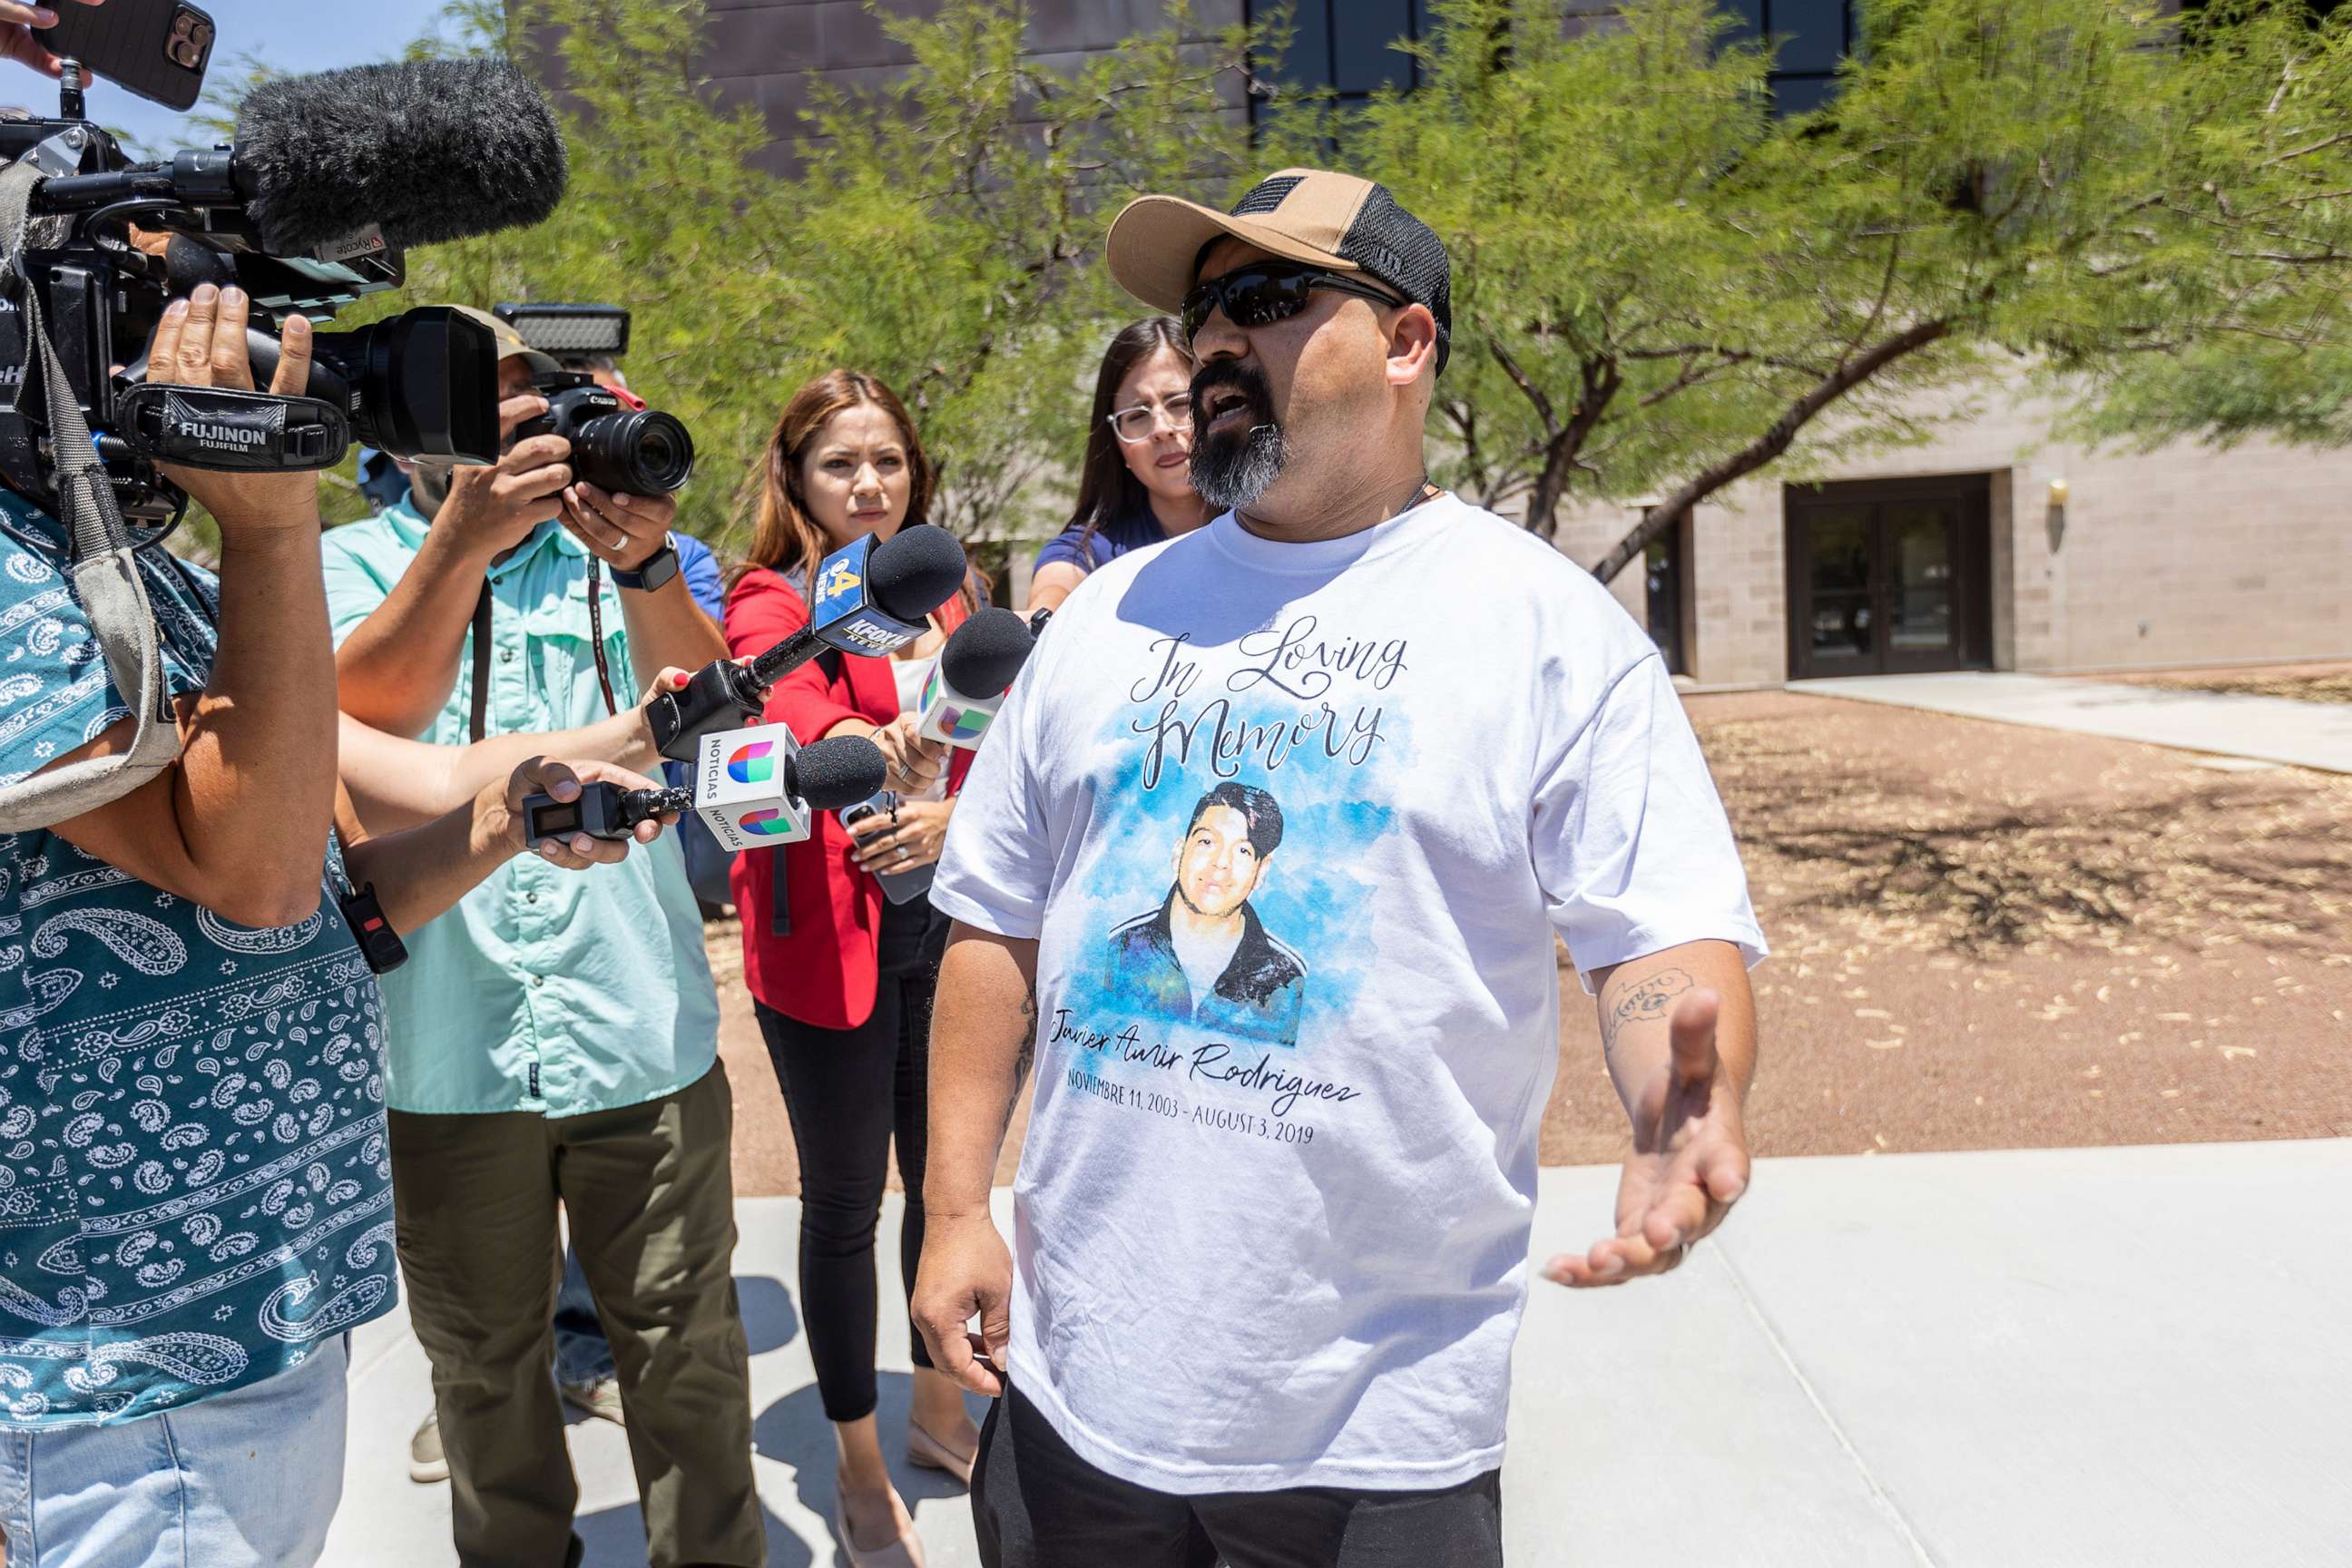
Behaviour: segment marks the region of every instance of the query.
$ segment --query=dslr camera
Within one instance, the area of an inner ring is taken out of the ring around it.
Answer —
[[[562,136],[537,89],[507,62],[464,60],[365,67],[263,83],[241,107],[235,142],[137,163],[83,110],[81,69],[70,60],[57,118],[0,117],[0,160],[34,170],[24,241],[0,287],[0,479],[55,514],[59,498],[42,353],[31,339],[33,306],[89,431],[122,518],[168,530],[188,503],[158,464],[253,472],[328,468],[356,441],[404,458],[486,464],[499,458],[497,349],[488,329],[446,308],[413,310],[352,332],[315,334],[310,382],[299,395],[144,384],[149,342],[169,301],[205,283],[243,289],[253,303],[248,342],[256,386],[268,387],[279,358],[278,328],[294,312],[317,320],[404,280],[403,247],[541,219],[560,201],[564,174]],[[425,137],[423,147],[457,146],[464,154],[416,153],[420,114],[427,131],[464,129],[467,139]]]
[[[690,434],[676,416],[652,409],[616,382],[600,382],[594,368],[609,367],[627,351],[631,316],[625,308],[603,304],[503,302],[494,307],[493,315],[513,327],[528,346],[555,359],[564,369],[535,374],[533,388],[549,400],[549,412],[517,428],[516,440],[553,433],[570,440],[572,466],[582,479],[603,489],[647,497],[681,489],[691,476],[695,454]]]

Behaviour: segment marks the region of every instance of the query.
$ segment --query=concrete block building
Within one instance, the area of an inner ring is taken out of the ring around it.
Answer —
[[[2051,413],[2014,389],[1991,384],[1929,444],[1854,463],[1815,485],[1755,480],[1729,490],[1612,585],[1683,673],[1706,685],[1766,684],[1809,677],[1970,668],[2067,670],[2347,657],[2352,644],[2352,455],[2250,446],[2223,453],[2184,443],[2150,454],[2087,451],[2053,440]],[[814,79],[856,88],[878,85],[908,61],[858,0],[713,0],[707,68],[724,101],[757,103],[776,134],[765,156],[784,168]],[[1428,26],[1424,0],[1297,0],[1295,39],[1279,70],[1348,98],[1412,82],[1412,61],[1385,46]],[[1773,90],[1792,110],[1818,103],[1854,37],[1851,0],[1740,0],[1730,7],[1754,30],[1784,39]],[[1063,64],[1164,23],[1160,0],[1029,0],[1034,52]],[[1636,519],[1625,507],[1564,508],[1559,543],[1578,560],[1596,560]],[[1252,0],[1201,0],[1193,14],[1204,28],[1248,17]],[[919,10],[929,0],[887,0],[894,10]]]

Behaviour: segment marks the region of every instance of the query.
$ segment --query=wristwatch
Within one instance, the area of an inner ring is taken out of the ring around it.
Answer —
[[[666,534],[662,546],[632,572],[614,565],[611,574],[614,582],[618,588],[647,592],[657,591],[679,574],[679,561],[673,535]]]

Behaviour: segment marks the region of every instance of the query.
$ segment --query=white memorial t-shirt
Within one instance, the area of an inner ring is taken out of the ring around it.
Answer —
[[[1098,568],[1061,608],[1002,710],[968,776],[930,897],[959,921],[1039,945],[1036,1098],[1016,1185],[1011,1380],[1087,1461],[1137,1484],[1186,1494],[1314,1486],[1402,1489],[1457,1485],[1501,1463],[1511,1347],[1526,1294],[1539,1123],[1558,1053],[1557,929],[1582,973],[1702,938],[1765,952],[1728,827],[1693,733],[1653,644],[1591,575],[1511,523],[1446,496],[1345,540],[1281,544],[1247,533],[1231,518]],[[1192,949],[1230,938],[1232,955],[1202,994],[1176,952],[1179,926]]]

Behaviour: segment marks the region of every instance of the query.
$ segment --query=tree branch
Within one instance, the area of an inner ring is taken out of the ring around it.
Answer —
[[[1675,527],[1700,502],[1727,486],[1759,470],[1783,455],[1802,429],[1845,395],[1895,363],[1944,339],[1954,330],[1955,321],[1948,317],[1920,322],[1872,346],[1867,352],[1850,360],[1794,401],[1766,432],[1747,446],[1708,466],[1671,493],[1591,569],[1603,584],[1612,580],[1654,540]]]

